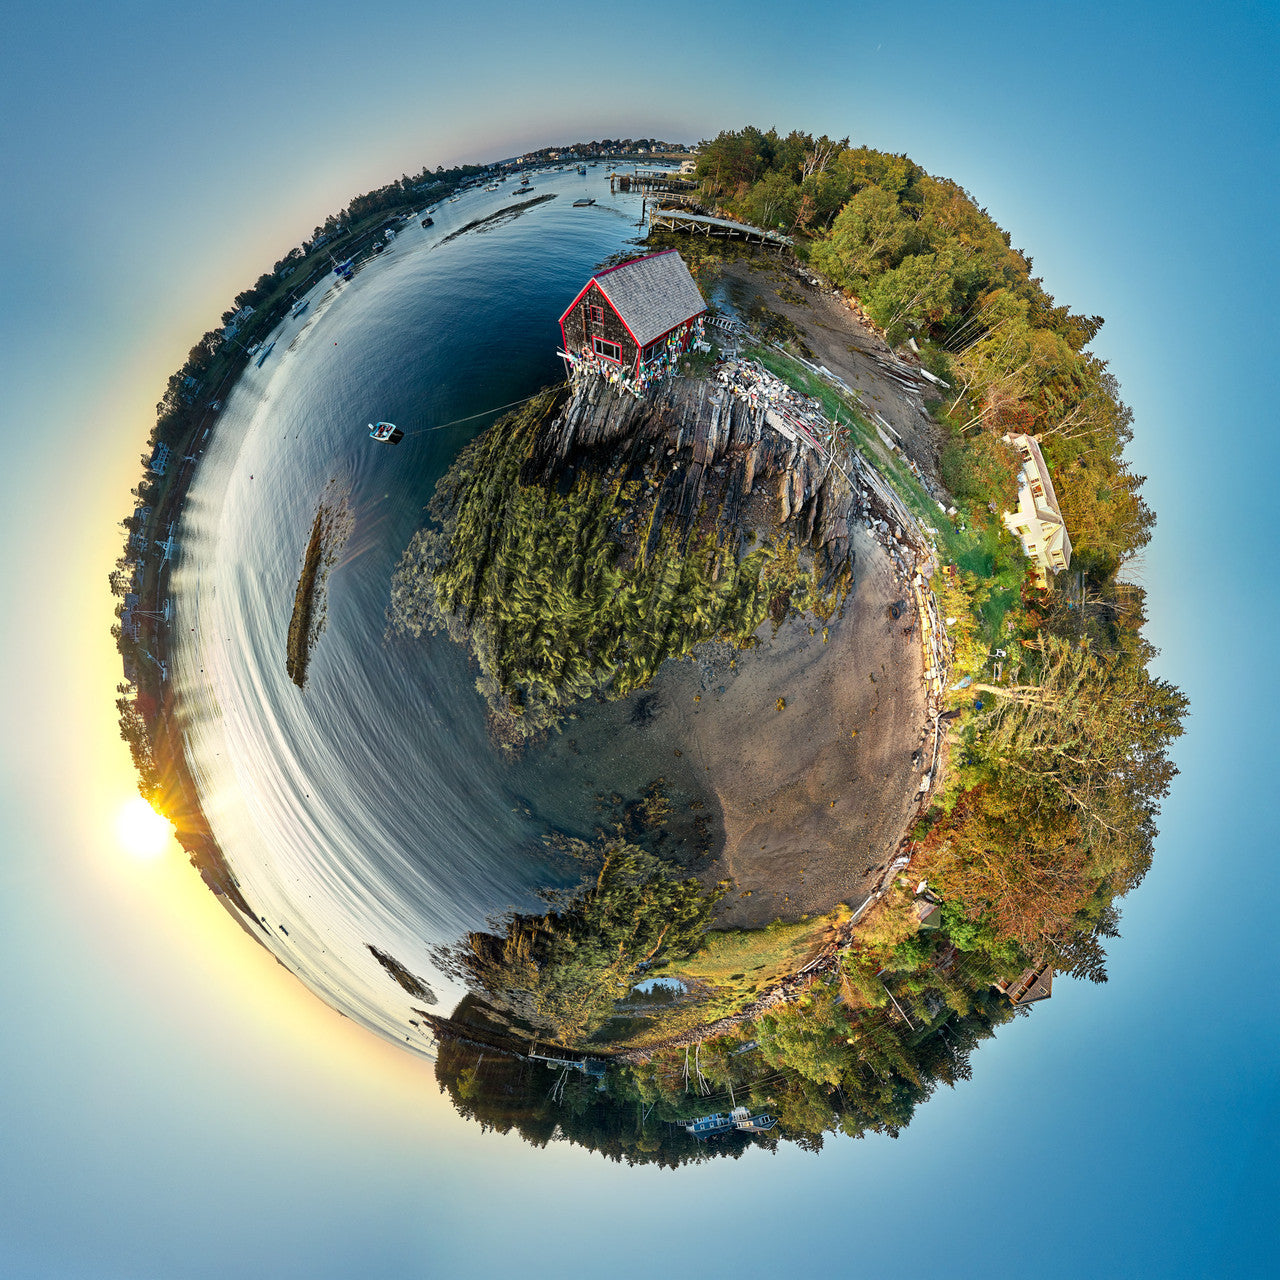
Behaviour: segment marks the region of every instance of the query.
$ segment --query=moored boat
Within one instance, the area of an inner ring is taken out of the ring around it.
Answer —
[[[404,437],[403,430],[388,422],[369,423],[370,438],[376,442],[395,444],[399,443]]]

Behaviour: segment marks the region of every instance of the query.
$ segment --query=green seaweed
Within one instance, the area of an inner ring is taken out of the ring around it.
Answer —
[[[592,696],[620,698],[648,684],[665,660],[684,657],[700,642],[714,638],[745,646],[762,623],[811,608],[829,616],[837,601],[819,595],[814,569],[790,540],[767,542],[741,554],[737,529],[704,529],[701,521],[660,514],[653,480],[626,478],[619,464],[597,472],[583,467],[568,483],[521,479],[540,432],[563,402],[563,390],[554,390],[498,422],[462,453],[439,485],[430,509],[440,526],[418,531],[403,557],[392,584],[392,630],[413,635],[442,630],[468,646],[481,671],[477,685],[489,705],[500,740],[515,745],[557,726],[574,702]]]

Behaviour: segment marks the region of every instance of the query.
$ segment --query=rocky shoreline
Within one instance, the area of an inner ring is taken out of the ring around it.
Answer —
[[[616,551],[614,593],[654,591],[643,565],[692,557],[712,563],[711,578],[749,571],[752,554],[794,559],[793,574],[756,593],[758,613],[736,611],[746,631],[721,630],[719,623],[680,636],[637,686],[616,688],[607,672],[575,717],[575,747],[594,740],[593,755],[611,759],[614,742],[633,741],[653,756],[689,764],[723,832],[698,876],[732,888],[717,913],[717,927],[750,928],[864,902],[896,856],[933,780],[937,661],[922,659],[921,635],[928,633],[927,546],[914,519],[863,459],[814,418],[813,410],[792,394],[783,414],[779,395],[737,395],[727,365],[711,376],[670,377],[637,396],[587,374],[555,390],[532,423],[502,420],[445,481],[432,509],[443,523],[410,546],[393,592],[393,610],[415,618],[409,629],[440,628],[468,647],[491,694],[496,737],[513,742],[495,682],[503,671],[503,623],[488,625],[483,608],[501,608],[511,596],[535,602],[518,619],[524,630],[589,649],[600,630],[569,636],[549,625],[543,598],[580,570],[575,561],[532,586],[528,554],[503,549],[512,523],[535,511],[568,544],[588,542],[574,493],[629,494],[602,522]],[[467,556],[483,556],[457,613],[440,602],[436,584]],[[648,606],[627,625],[649,630],[670,625]],[[479,511],[483,519],[469,542],[457,531]],[[543,749],[555,760],[566,750],[554,735]],[[577,595],[595,598],[600,588],[586,580]],[[695,598],[679,607],[701,617],[703,608]]]

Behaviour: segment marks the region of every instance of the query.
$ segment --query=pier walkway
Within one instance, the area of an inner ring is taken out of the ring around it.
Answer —
[[[775,248],[780,252],[792,246],[791,238],[776,232],[711,216],[691,213],[680,209],[667,207],[650,212],[650,223],[652,227],[704,235],[739,239]]]

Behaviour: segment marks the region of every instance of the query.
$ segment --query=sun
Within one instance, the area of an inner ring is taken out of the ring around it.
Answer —
[[[152,859],[158,857],[165,849],[173,833],[171,824],[154,810],[143,797],[137,796],[126,802],[119,811],[116,822],[117,836],[123,848],[139,859]]]

